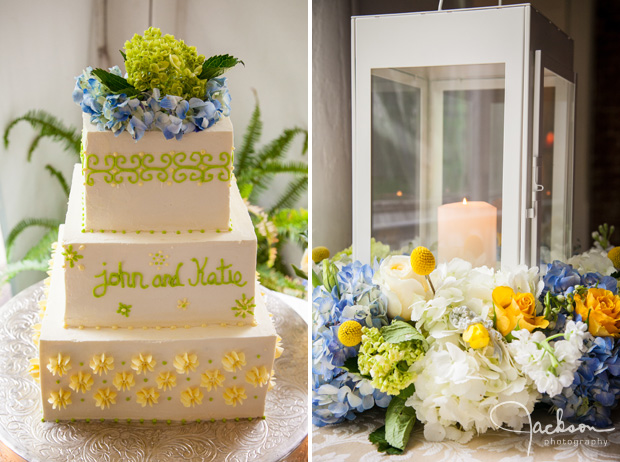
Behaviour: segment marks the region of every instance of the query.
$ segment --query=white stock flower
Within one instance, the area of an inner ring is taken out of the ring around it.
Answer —
[[[423,277],[415,274],[412,269],[409,256],[399,255],[386,257],[382,262],[378,271],[373,275],[373,282],[380,285],[382,292],[388,297],[388,316],[392,318],[400,316],[407,320],[411,319],[411,307],[413,303],[424,299],[425,295],[425,287],[426,283]]]
[[[584,343],[588,338],[587,325],[582,322],[567,321],[565,329],[565,336],[554,341],[548,342],[546,337],[542,332],[538,331],[531,333],[526,330],[512,331],[512,335],[516,338],[507,346],[519,368],[536,386],[540,393],[547,393],[549,397],[553,397],[561,393],[563,388],[570,386],[573,382],[575,372],[579,366],[579,361],[588,346]],[[550,352],[543,348],[545,343],[549,343]]]

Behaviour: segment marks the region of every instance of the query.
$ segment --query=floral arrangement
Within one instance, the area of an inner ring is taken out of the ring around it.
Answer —
[[[620,247],[609,249],[609,228],[594,248],[565,262],[555,261],[544,272],[524,266],[498,271],[456,259],[436,266],[432,252],[419,246],[409,255],[385,255],[384,245],[375,242],[374,248],[383,255],[371,266],[352,261],[345,251],[330,259],[328,249],[318,247],[312,251],[313,269],[313,423],[318,426],[355,419],[357,414],[374,406],[387,407],[385,425],[368,436],[381,453],[402,454],[416,420],[424,424],[424,437],[430,441],[452,440],[466,443],[475,435],[500,427],[520,429],[538,403],[562,410],[564,420],[601,428],[611,426],[610,412],[620,401],[620,297],[618,293]]]
[[[90,115],[91,122],[101,130],[112,130],[116,136],[127,130],[134,140],[139,140],[147,130],[160,130],[167,139],[181,139],[184,134],[206,129],[230,113],[230,98],[225,77],[219,76],[242,61],[228,55],[217,55],[205,60],[205,56],[197,54],[195,47],[191,47],[169,35],[162,36],[160,29],[151,27],[141,36],[137,34],[125,44],[125,52],[121,51],[127,72],[124,77],[117,65],[107,71],[89,67],[77,78],[73,96],[74,102],[80,105],[83,112]]]

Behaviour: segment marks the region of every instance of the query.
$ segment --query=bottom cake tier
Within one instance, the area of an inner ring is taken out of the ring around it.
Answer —
[[[98,419],[119,419],[136,421],[229,419],[263,417],[265,400],[272,378],[272,368],[276,352],[277,334],[261,296],[257,296],[256,326],[218,326],[165,329],[91,329],[65,328],[63,319],[64,289],[61,278],[53,271],[47,300],[42,308],[44,313],[39,341],[39,358],[32,360],[32,373],[40,378],[44,420]]]

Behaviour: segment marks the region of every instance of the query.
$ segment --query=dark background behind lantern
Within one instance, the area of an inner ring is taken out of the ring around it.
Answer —
[[[573,248],[576,252],[585,250],[592,245],[591,232],[600,224],[606,222],[620,228],[620,200],[614,186],[620,178],[620,69],[620,2],[595,0],[533,0],[531,4],[573,39],[575,47],[574,59],[577,78],[575,169],[573,231]],[[351,242],[351,45],[350,17],[354,15],[380,14],[436,10],[439,2],[435,0],[313,0],[313,183],[313,245],[325,245],[333,251],[349,246]],[[494,6],[498,2],[475,0],[444,0],[443,9]],[[620,230],[611,242],[620,244]],[[504,1],[503,5],[525,3],[521,1]]]

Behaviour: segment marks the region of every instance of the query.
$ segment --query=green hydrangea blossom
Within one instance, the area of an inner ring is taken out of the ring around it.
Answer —
[[[135,34],[133,38],[125,43],[127,81],[137,89],[143,91],[159,88],[162,95],[176,95],[188,100],[192,97],[204,99],[207,81],[198,78],[202,71],[202,65],[205,60],[204,55],[198,55],[195,47],[188,46],[181,40],[175,40],[174,36],[168,34],[162,37],[160,29],[151,27],[144,32],[144,36]]]
[[[358,364],[361,374],[372,376],[371,384],[381,391],[391,395],[397,395],[415,381],[415,374],[409,371],[410,366],[424,355],[424,348],[421,341],[406,341],[398,343],[387,343],[377,328],[362,327],[362,342],[358,356]]]

